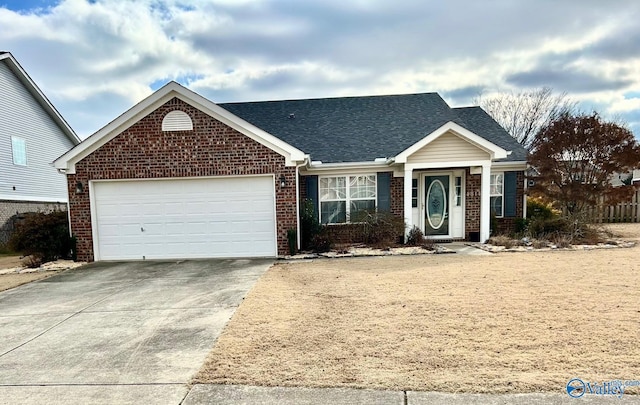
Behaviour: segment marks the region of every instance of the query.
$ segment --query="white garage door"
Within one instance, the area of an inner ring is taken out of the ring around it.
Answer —
[[[202,258],[225,257],[276,257],[274,180],[272,176],[197,179],[92,182],[93,196],[94,243],[96,260]]]

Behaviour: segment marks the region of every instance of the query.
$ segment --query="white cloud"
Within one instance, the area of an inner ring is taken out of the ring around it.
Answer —
[[[64,0],[48,9],[15,12],[0,8],[0,33],[5,49],[11,51],[82,136],[89,134],[144,97],[166,80],[179,80],[216,101],[223,101],[438,91],[458,94],[457,103],[469,102],[473,92],[481,88],[488,92],[518,89],[522,86],[552,85],[584,103],[592,102],[608,111],[631,113],[639,107],[637,99],[625,99],[624,92],[640,89],[640,47],[633,38],[640,38],[640,4],[632,1],[602,2],[591,0],[555,1],[547,0],[483,3],[474,0],[385,2],[381,1],[218,0],[214,1],[196,0]]]

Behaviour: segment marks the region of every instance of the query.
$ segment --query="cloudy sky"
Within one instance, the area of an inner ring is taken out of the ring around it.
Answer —
[[[269,100],[438,91],[453,106],[466,106],[479,93],[487,94],[549,86],[572,97],[585,109],[596,109],[606,116],[623,118],[640,138],[640,0],[623,0],[316,0],[0,0],[0,49],[11,52],[83,139],[167,82],[174,79],[215,102]]]

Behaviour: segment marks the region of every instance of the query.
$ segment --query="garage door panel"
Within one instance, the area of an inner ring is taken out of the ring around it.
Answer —
[[[252,229],[251,226],[252,222],[247,220],[243,221],[242,220],[239,220],[235,221],[230,221],[229,227],[230,226],[233,230],[234,228],[234,234],[243,234],[245,235],[250,233]]]
[[[119,227],[118,231],[119,231],[118,235],[123,237],[128,235],[132,235],[136,237],[139,235],[141,227],[139,223],[126,223],[120,226],[116,224],[111,225],[109,226]],[[136,220],[135,217],[134,220]]]
[[[166,253],[170,255],[178,255],[185,251],[185,249],[187,245],[184,241],[180,243],[169,243],[165,244]]]
[[[95,210],[99,260],[172,258],[276,256],[275,227],[274,182],[271,176],[231,178],[97,182],[92,185]]]
[[[273,225],[271,222],[267,221],[253,221],[252,224],[252,232],[256,235],[263,235],[270,236],[273,232]]]
[[[143,209],[144,216],[161,215],[164,213],[164,205],[160,203],[156,202],[149,202],[145,203]]]
[[[102,233],[101,235],[103,238],[116,237],[120,235],[120,229],[121,228],[116,225],[105,225],[102,229]]]
[[[195,222],[189,221],[182,224],[182,231],[180,234],[184,235],[201,236],[207,236],[210,232],[210,227],[208,223],[204,222]]]
[[[234,203],[233,210],[239,213],[249,213],[251,212],[251,208],[252,206],[251,201],[247,200],[238,200],[233,202],[229,201],[226,203],[229,204]]]
[[[226,202],[212,202],[209,207],[210,211],[210,213],[208,217],[217,216],[223,217],[225,215],[233,208],[229,207],[229,203],[225,201]]]

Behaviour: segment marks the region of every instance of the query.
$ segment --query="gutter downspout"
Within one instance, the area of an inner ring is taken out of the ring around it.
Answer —
[[[73,238],[73,234],[71,226],[70,205],[71,196],[69,195],[68,182],[68,177],[66,173],[66,169],[57,169],[58,173],[62,174],[65,176],[65,180],[67,188],[67,216],[68,224],[69,236]]]

